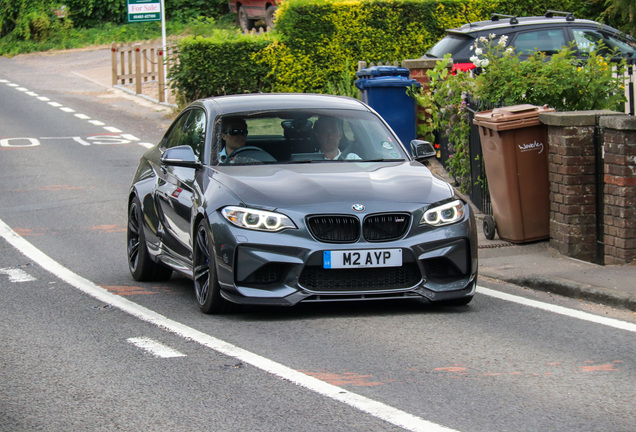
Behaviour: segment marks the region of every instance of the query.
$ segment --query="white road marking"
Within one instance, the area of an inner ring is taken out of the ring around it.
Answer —
[[[8,83],[9,81],[4,79],[0,79],[0,83]]]
[[[83,292],[126,313],[223,354],[234,358],[304,388],[347,405],[409,431],[418,432],[453,432],[453,429],[447,428],[385,404],[357,394],[307,375],[264,357],[253,353],[175,321],[124,298],[111,293],[90,281],[70,271],[42,252],[16,233],[0,219],[0,235],[23,254],[46,270]]]
[[[120,129],[110,126],[105,126],[104,129],[112,133],[121,133],[122,131]]]
[[[140,337],[136,338],[130,338],[126,340],[136,346],[148,352],[157,357],[166,358],[185,357],[186,355],[165,345],[161,343],[145,337]]]
[[[75,112],[75,110],[71,108],[67,107],[61,107],[60,110],[65,112],[70,113]]]
[[[90,123],[97,126],[103,126],[106,124],[102,122],[97,120],[90,120],[89,123]]]
[[[130,141],[139,141],[140,139],[135,136],[131,134],[123,134],[122,132],[121,137],[126,139]]]
[[[600,316],[585,312],[567,308],[521,297],[478,286],[476,291],[482,294],[497,298],[503,300],[508,301],[558,314],[615,328],[632,332],[636,332],[636,324]]]
[[[88,142],[84,140],[80,137],[73,137],[73,140],[81,144],[82,145],[86,146],[90,146],[91,144]]]
[[[18,87],[19,85],[14,83],[8,82],[7,85],[11,87]]]
[[[138,144],[141,146],[149,149],[151,148],[155,145],[151,143],[145,143],[143,142]]]
[[[37,97],[38,95],[37,93],[30,91],[25,93],[30,96]]]
[[[78,114],[80,113],[76,114],[75,113],[75,117],[79,118],[83,120],[89,120],[91,117],[87,115],[83,114]]]
[[[24,271],[25,270],[14,268],[0,268],[0,273],[8,276],[10,282],[16,282],[16,283],[33,281],[38,280]]]
[[[46,101],[50,101],[51,100],[47,97],[41,96],[36,98],[39,99],[37,100],[48,102]]]
[[[16,87],[16,90],[23,92],[27,92],[28,90],[27,88],[21,87]]]
[[[48,102],[48,104],[54,107],[62,107],[62,104],[56,102],[50,101],[52,102]]]

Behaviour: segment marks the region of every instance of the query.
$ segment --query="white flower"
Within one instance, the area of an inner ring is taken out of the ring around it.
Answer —
[[[496,34],[489,34],[489,37],[491,40],[495,38],[496,36]]]
[[[506,46],[508,38],[508,36],[504,35],[502,35],[498,43],[499,46],[504,47]]]
[[[481,55],[483,54],[483,50],[480,48],[476,48],[475,50],[475,54],[477,55]]]
[[[468,59],[470,59],[470,61],[476,65],[477,65],[478,62],[480,62],[480,60],[478,56],[472,56]]]
[[[480,43],[481,42],[485,42],[484,43],[488,42],[488,39],[485,37],[483,36],[479,38]]]
[[[490,63],[488,59],[483,59],[481,62],[480,67],[487,67],[489,64]]]
[[[514,49],[511,47],[510,47],[506,49],[505,52],[507,54],[512,54],[514,53]]]

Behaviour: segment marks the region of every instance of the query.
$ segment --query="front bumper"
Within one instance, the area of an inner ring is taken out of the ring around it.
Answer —
[[[385,242],[326,243],[315,240],[302,229],[273,233],[243,230],[229,225],[220,219],[211,224],[216,246],[218,279],[223,297],[235,303],[246,304],[290,306],[302,302],[357,301],[419,298],[434,302],[466,298],[474,294],[477,275],[477,247],[474,217],[469,211],[463,221],[444,227],[420,229],[400,240]],[[395,249],[402,249],[403,263],[401,267],[350,269],[324,269],[322,259],[325,250]]]

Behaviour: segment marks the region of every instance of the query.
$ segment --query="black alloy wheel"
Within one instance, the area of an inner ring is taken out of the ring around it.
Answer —
[[[210,314],[218,314],[228,311],[230,303],[222,297],[216,273],[216,268],[213,249],[211,245],[209,224],[203,220],[197,227],[195,238],[193,261],[193,275],[196,298],[199,307],[203,313]]]
[[[134,279],[138,281],[147,281],[166,280],[170,278],[172,271],[171,269],[159,263],[155,263],[150,257],[148,251],[142,224],[142,211],[140,203],[136,196],[130,201],[128,214],[127,237],[127,254],[129,269]]]

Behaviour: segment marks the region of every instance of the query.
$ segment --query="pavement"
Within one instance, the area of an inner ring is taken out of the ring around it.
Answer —
[[[636,311],[636,262],[624,265],[603,266],[570,258],[559,253],[546,241],[518,244],[513,244],[497,238],[490,240],[486,239],[482,231],[483,214],[477,214],[479,258],[479,276],[481,280],[489,280],[500,281],[531,289],[549,292],[555,294],[613,307]],[[111,62],[110,51],[107,47],[94,50],[82,50],[59,54],[57,60],[54,55],[44,53],[41,57],[44,62],[38,66],[60,64],[63,59],[65,64],[70,65],[69,74],[89,81],[115,96],[134,100],[143,108],[150,112],[173,110],[169,105],[161,104],[146,96],[136,96],[120,86],[113,88],[111,80]],[[17,56],[12,59],[19,63],[25,61],[33,65],[38,63],[38,55],[31,54],[26,56]],[[432,168],[434,172],[444,176],[443,168],[436,166],[434,161]]]

